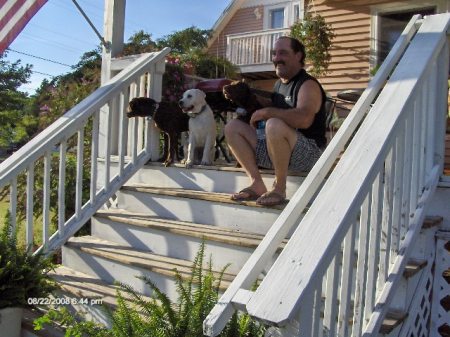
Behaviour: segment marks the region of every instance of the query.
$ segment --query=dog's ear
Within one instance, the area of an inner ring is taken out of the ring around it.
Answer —
[[[203,91],[198,89],[200,94],[200,98],[201,97],[204,99],[206,99],[206,93]]]

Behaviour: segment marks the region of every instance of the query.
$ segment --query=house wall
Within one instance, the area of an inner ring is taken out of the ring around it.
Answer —
[[[239,9],[220,33],[215,40],[209,47],[208,52],[212,55],[216,55],[221,57],[225,57],[226,53],[227,35],[246,32],[253,32],[263,30],[263,15],[256,15],[259,13],[263,13],[263,6],[257,6],[244,8]]]
[[[334,96],[341,90],[363,88],[367,85],[369,78],[370,36],[370,10],[369,6],[349,6],[346,4],[337,3],[329,4],[329,1],[322,0],[315,0],[313,10],[325,18],[326,22],[330,24],[334,31],[335,37],[332,42],[331,55],[331,60],[328,72],[325,76],[319,77],[319,80],[327,91]],[[360,4],[365,1],[359,1]]]
[[[370,54],[373,48],[374,27],[376,23],[371,15],[380,11],[403,9],[414,7],[423,7],[435,4],[438,8],[438,12],[444,12],[449,9],[449,0],[411,0],[407,1],[371,0],[307,0],[306,5],[310,4],[309,11],[322,15],[334,30],[335,35],[331,51],[332,60],[329,67],[329,71],[326,75],[319,78],[324,87],[331,95],[336,96],[337,92],[347,89],[365,88],[370,78],[370,64],[374,56]],[[231,34],[257,31],[263,29],[264,11],[264,4],[267,0],[247,1],[245,6],[237,11],[208,50],[212,55],[225,56],[226,50],[226,35]],[[271,88],[274,80],[254,81],[254,85],[260,88]],[[255,3],[259,3],[259,6],[250,6]]]

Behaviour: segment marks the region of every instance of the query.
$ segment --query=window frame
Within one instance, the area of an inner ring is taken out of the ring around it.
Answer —
[[[437,0],[433,1],[427,0],[411,0],[407,3],[394,2],[385,4],[371,6],[371,19],[370,42],[370,49],[369,70],[371,71],[378,65],[378,41],[380,36],[381,22],[381,15],[384,15],[392,13],[404,12],[418,10],[432,7],[436,7],[436,14],[450,12],[450,4],[445,0]]]

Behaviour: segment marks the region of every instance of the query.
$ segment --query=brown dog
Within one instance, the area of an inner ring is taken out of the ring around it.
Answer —
[[[160,161],[164,161],[164,165],[168,166],[172,164],[176,155],[178,160],[180,160],[178,150],[178,138],[181,133],[189,130],[189,118],[176,103],[166,102],[157,102],[151,98],[143,97],[138,97],[130,100],[127,112],[127,117],[148,117],[152,118],[159,129],[164,132],[165,136],[164,148],[163,155]]]
[[[230,84],[223,87],[223,93],[225,98],[231,101],[239,107],[245,110],[246,113],[237,115],[239,119],[247,123],[249,123],[252,114],[257,110],[267,106],[271,105],[271,99],[272,93],[257,89],[251,88],[246,82],[242,81],[235,81]],[[260,102],[265,102],[264,105]]]

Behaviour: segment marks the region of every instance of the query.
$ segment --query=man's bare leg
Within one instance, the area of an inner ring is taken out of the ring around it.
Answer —
[[[271,118],[266,123],[266,139],[269,156],[271,159],[275,172],[275,180],[272,189],[262,197],[258,199],[258,203],[265,205],[277,204],[286,197],[286,185],[289,162],[294,147],[297,141],[297,135],[296,130],[287,125],[286,123],[279,119]]]
[[[236,158],[243,168],[250,179],[251,183],[248,187],[255,195],[259,196],[267,191],[267,189],[263,181],[256,163],[255,150],[256,152],[256,141],[257,141],[255,129],[249,125],[239,120],[234,119],[228,123],[225,128],[225,134],[228,145]],[[249,192],[243,192],[239,192],[232,195],[232,199],[244,199],[250,197]]]

